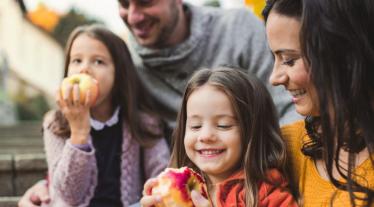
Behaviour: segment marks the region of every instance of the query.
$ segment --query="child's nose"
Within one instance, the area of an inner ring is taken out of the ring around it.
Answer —
[[[210,142],[215,141],[216,137],[215,136],[214,129],[211,127],[203,127],[201,131],[200,132],[198,139],[201,142]]]
[[[90,63],[82,63],[80,67],[79,73],[80,71],[80,73],[91,74],[91,68],[89,64]]]

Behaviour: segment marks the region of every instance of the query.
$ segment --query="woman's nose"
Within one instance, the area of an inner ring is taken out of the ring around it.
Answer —
[[[281,69],[280,69],[276,66],[274,66],[272,72],[270,76],[269,81],[272,85],[276,86],[280,85],[284,85],[286,83],[287,79],[287,75],[285,71]]]

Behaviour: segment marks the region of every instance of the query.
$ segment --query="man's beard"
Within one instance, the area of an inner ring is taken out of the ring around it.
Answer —
[[[160,29],[160,32],[157,38],[152,45],[152,47],[159,48],[170,46],[168,42],[168,41],[173,34],[174,36],[174,30],[176,30],[176,27],[179,21],[179,10],[177,9],[175,1],[172,1],[170,6],[171,14],[168,19],[172,20],[169,22]]]

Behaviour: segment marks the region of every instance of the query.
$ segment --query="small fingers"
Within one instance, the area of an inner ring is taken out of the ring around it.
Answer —
[[[50,201],[49,193],[48,188],[46,184],[47,183],[40,183],[42,184],[38,185],[34,192],[34,195],[39,198],[41,202],[45,203],[49,203]]]
[[[155,195],[153,196],[143,196],[141,200],[140,201],[141,206],[144,207],[150,207],[155,205],[159,203],[161,203],[162,200],[160,196]]]
[[[157,178],[151,178],[149,179],[148,179],[144,185],[143,192],[143,196],[147,195],[151,195],[152,188],[158,184],[158,182]]]
[[[73,100],[70,98],[71,96],[72,91],[73,87],[71,84],[68,84],[65,88],[61,89],[63,90],[62,96],[63,104],[67,106],[69,106],[73,105]]]
[[[91,90],[88,90],[86,93],[85,101],[84,105],[87,107],[91,106],[92,102],[91,104]]]
[[[74,84],[72,90],[73,100],[72,102],[74,106],[79,106],[80,104],[80,93],[79,86],[78,84]]]
[[[191,193],[191,198],[193,202],[196,207],[210,207],[212,206],[209,200],[202,196],[201,194],[194,190],[192,190]]]
[[[55,101],[58,107],[61,108],[65,105],[63,105],[63,100],[61,90],[57,90],[59,91],[56,91],[55,96]]]
[[[36,207],[40,206],[42,202],[39,196],[34,193],[37,191],[38,191],[38,186],[39,184],[37,183],[26,191],[25,193],[21,198],[18,203],[18,207]]]

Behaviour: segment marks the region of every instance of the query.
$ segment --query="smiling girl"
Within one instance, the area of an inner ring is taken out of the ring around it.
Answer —
[[[190,80],[185,91],[176,129],[173,136],[174,142],[171,161],[173,167],[188,166],[201,173],[204,177],[207,184],[210,201],[205,200],[202,196],[193,191],[192,198],[196,206],[230,206],[234,204],[238,206],[296,206],[292,196],[287,190],[287,182],[283,176],[285,160],[285,147],[281,138],[275,109],[271,98],[265,87],[253,76],[249,76],[236,69],[220,68],[215,70],[204,69],[197,72]],[[150,189],[158,181],[151,179],[145,185],[144,196],[140,202],[145,206],[150,206],[161,201],[157,195],[149,195]]]

